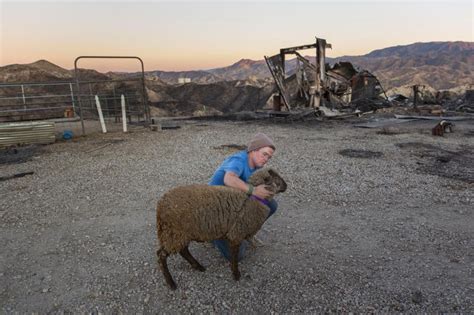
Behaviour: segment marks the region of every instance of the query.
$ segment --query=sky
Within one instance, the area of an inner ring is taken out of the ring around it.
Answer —
[[[263,0],[257,1],[139,1],[88,0],[76,1],[67,0],[45,1],[0,0],[0,66],[17,63],[22,64],[44,59],[67,69],[73,69],[75,57],[96,55],[105,56],[138,56],[144,61],[145,71],[154,70],[175,71],[208,69],[228,66],[242,59],[259,60],[278,53],[280,48],[315,43],[315,37],[323,38],[333,45],[325,54],[330,57],[346,55],[362,55],[376,49],[419,42],[442,41],[473,41],[473,0],[467,0],[406,0],[390,1],[386,0],[280,1]],[[142,66],[135,60],[80,59],[77,66],[102,71],[140,71]],[[308,51],[303,54],[314,55],[314,51]]]

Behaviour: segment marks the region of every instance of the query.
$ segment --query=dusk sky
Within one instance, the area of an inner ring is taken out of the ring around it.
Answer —
[[[266,55],[275,55],[281,48],[313,43],[315,36],[326,39],[334,47],[327,51],[327,56],[362,55],[376,49],[419,42],[442,41],[473,41],[473,0],[431,1],[414,0],[390,1],[279,1],[136,1],[8,1],[0,0],[1,35],[0,44],[0,66],[16,63],[31,63],[42,58],[68,69],[74,68],[74,59],[81,55],[119,55],[140,56],[144,61],[146,70],[160,70],[173,71],[207,69],[231,65],[242,58],[260,60]],[[139,71],[139,65],[132,61],[101,61],[81,61],[80,67],[94,68],[100,71]],[[313,51],[303,52],[314,55]]]

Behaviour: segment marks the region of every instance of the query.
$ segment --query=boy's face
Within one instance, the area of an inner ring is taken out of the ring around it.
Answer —
[[[274,151],[271,147],[264,147],[257,150],[255,152],[255,160],[254,158],[255,165],[257,168],[261,168],[262,167],[272,158]]]

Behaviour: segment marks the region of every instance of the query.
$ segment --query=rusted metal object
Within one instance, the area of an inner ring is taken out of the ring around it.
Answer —
[[[432,128],[432,135],[437,136],[444,136],[444,133],[449,132],[453,133],[453,128],[454,124],[445,120],[443,120],[438,123]]]

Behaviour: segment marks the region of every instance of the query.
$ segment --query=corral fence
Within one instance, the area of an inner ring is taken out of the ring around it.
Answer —
[[[67,114],[69,109],[72,112],[76,111],[76,105],[75,88],[73,82],[30,82],[14,83],[10,84],[6,83],[0,83],[0,122],[15,122],[57,118],[62,118]]]
[[[105,131],[101,126],[101,119],[106,127],[107,132],[122,131],[125,127],[122,120],[124,116],[128,125],[148,126],[150,122],[150,114],[145,86],[143,61],[138,57],[100,56],[82,56],[75,59],[74,81],[52,82],[36,82],[0,83],[0,124],[11,123],[21,123],[44,121],[55,121],[57,134],[69,129],[75,135],[81,135]],[[134,73],[124,73],[112,77],[77,68],[78,61],[84,58],[131,58],[139,60],[141,65],[141,71],[138,75]]]

